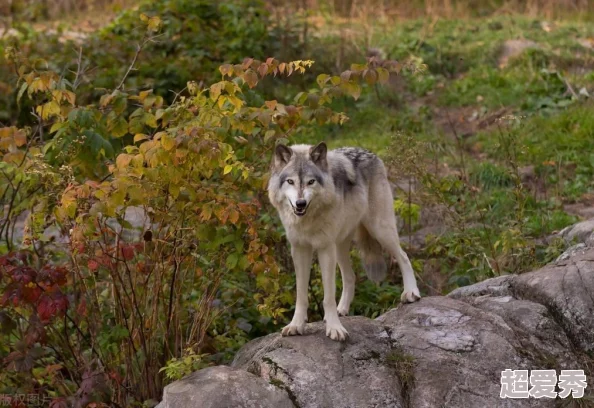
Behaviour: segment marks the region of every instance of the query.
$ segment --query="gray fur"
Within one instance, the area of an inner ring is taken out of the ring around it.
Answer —
[[[361,255],[361,259],[368,278],[374,282],[379,283],[385,279],[387,274],[387,266],[384,258],[382,245],[376,239],[371,236],[366,228],[362,226],[360,226],[355,236],[356,245]]]
[[[334,152],[344,155],[352,164],[357,173],[357,175],[363,179],[363,182],[366,182],[372,178],[374,174],[378,171],[378,167],[383,168],[383,164],[379,158],[373,153],[361,148],[351,147],[342,147],[344,148],[335,149]]]
[[[337,166],[332,169],[332,179],[335,186],[337,190],[341,192],[344,196],[351,192],[356,183],[350,178],[345,168],[342,163],[338,163]]]
[[[413,270],[407,255],[400,247],[393,205],[393,197],[383,162],[374,154],[362,148],[346,147],[329,151],[323,142],[315,146],[301,145],[277,147],[271,169],[268,192],[271,203],[278,211],[290,244],[297,277],[297,299],[294,317],[291,323],[283,329],[283,335],[303,334],[307,314],[307,284],[309,280],[313,253],[317,251],[324,287],[324,309],[328,336],[336,340],[344,340],[348,334],[337,315],[347,315],[353,299],[356,279],[351,265],[349,253],[352,241],[355,240],[370,279],[377,282],[385,278],[387,270],[383,250],[397,260],[403,275],[403,285],[402,302],[412,302],[420,298]],[[335,298],[335,275],[337,262],[340,267],[343,283],[343,292],[338,307]],[[308,203],[297,209],[296,201]]]
[[[383,257],[381,260],[370,263],[365,263],[364,265],[368,278],[372,281],[379,284],[386,278],[387,274],[387,265]]]

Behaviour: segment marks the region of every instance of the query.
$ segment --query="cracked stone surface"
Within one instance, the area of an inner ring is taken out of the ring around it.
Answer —
[[[250,399],[230,401],[219,397],[227,393],[252,392],[260,398],[258,407],[348,408],[383,407],[405,408],[516,407],[557,407],[558,402],[548,399],[503,399],[499,398],[501,370],[510,369],[584,369],[591,380],[594,351],[594,247],[586,243],[580,249],[536,271],[520,275],[506,275],[455,290],[447,296],[427,297],[413,304],[400,305],[374,320],[361,317],[340,318],[351,335],[344,344],[326,338],[322,321],[308,324],[304,336],[282,337],[277,333],[249,342],[238,352],[231,366],[217,369],[228,370],[236,377],[218,377],[212,374],[213,368],[202,370],[166,387],[160,408],[194,406],[215,408],[232,407],[252,407]],[[192,387],[177,388],[176,384],[188,381]],[[593,398],[592,386],[588,386],[585,394]],[[177,403],[183,399],[192,405]],[[201,405],[201,401],[210,401],[210,405]]]
[[[246,345],[236,356],[232,366],[246,370],[282,387],[289,388],[297,407],[387,407],[400,408],[405,406],[400,390],[402,386],[392,367],[386,362],[391,349],[389,337],[385,335],[385,328],[381,323],[361,317],[351,317],[342,320],[350,335],[350,340],[345,343],[338,343],[325,336],[324,324],[320,322],[307,325],[307,335],[296,337],[282,337],[277,334],[273,334]]]
[[[191,408],[197,407],[204,408],[236,407],[255,408],[290,408],[294,407],[286,391],[279,389],[260,378],[242,370],[235,369],[225,366],[211,367],[193,373],[188,376],[165,387],[163,401],[157,406],[162,407]]]

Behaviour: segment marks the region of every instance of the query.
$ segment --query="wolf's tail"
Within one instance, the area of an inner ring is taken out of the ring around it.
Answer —
[[[362,261],[368,277],[372,281],[379,283],[385,279],[387,275],[387,266],[384,258],[381,244],[374,238],[370,235],[366,228],[360,226],[357,232],[356,239],[356,244],[360,252]]]

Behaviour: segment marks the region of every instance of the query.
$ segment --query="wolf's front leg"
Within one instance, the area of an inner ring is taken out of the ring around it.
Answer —
[[[336,302],[336,270],[337,260],[336,247],[332,245],[318,251],[319,262],[322,275],[324,294],[323,304],[325,315],[324,319],[326,323],[326,335],[335,340],[344,341],[348,336],[348,332],[343,326],[339,319]]]
[[[291,323],[282,329],[282,336],[288,336],[295,335],[304,333],[305,323],[307,320],[308,296],[308,289],[313,252],[311,247],[292,245],[291,252],[296,274],[296,303],[295,312]]]

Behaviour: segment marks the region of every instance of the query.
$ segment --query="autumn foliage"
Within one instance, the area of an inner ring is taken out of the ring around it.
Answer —
[[[72,69],[66,76],[47,68],[43,62],[30,60],[16,49],[7,50],[18,76],[18,101],[32,103],[36,126],[0,128],[0,150],[4,207],[1,229],[5,244],[0,259],[0,325],[7,387],[11,393],[35,393],[52,398],[55,406],[103,406],[131,406],[158,400],[166,382],[209,364],[224,360],[247,339],[246,332],[261,334],[274,330],[288,311],[281,306],[290,303],[292,294],[283,290],[282,266],[274,252],[283,238],[269,218],[265,190],[270,153],[277,141],[285,141],[304,128],[347,121],[346,115],[333,109],[332,100],[345,96],[358,98],[365,87],[385,83],[402,69],[420,68],[371,59],[339,75],[319,75],[313,89],[298,93],[290,103],[270,99],[254,104],[253,91],[261,81],[276,81],[304,73],[315,62],[245,59],[242,63],[220,65],[220,81],[207,85],[191,81],[169,102],[149,88],[139,91],[126,87],[126,75],[134,69],[135,58],[117,88],[95,89],[92,95],[80,91],[82,69]],[[163,24],[158,16],[140,16],[148,40],[158,33]],[[15,226],[20,215],[27,214],[22,242],[13,241]],[[46,232],[52,227],[60,231],[61,239]]]

